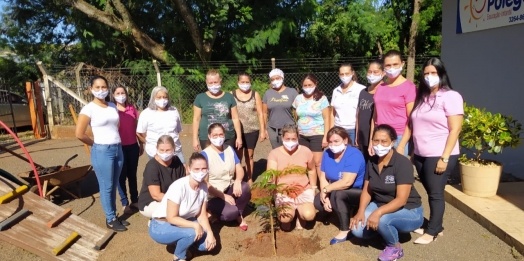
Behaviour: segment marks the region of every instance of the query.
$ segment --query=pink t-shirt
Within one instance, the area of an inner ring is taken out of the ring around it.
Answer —
[[[444,150],[449,133],[449,129],[447,117],[455,115],[464,115],[463,98],[458,92],[451,90],[440,90],[437,94],[429,97],[427,101],[417,107],[413,112],[411,116],[413,129],[414,154],[425,157],[440,157]],[[458,139],[450,155],[459,155]]]
[[[137,125],[138,113],[134,106],[129,104],[125,107],[125,111],[118,111],[119,116],[120,120],[119,132],[121,139],[122,145],[131,145],[137,143],[136,132]]]
[[[375,94],[373,98],[374,100],[376,112],[376,125],[387,124],[394,128],[398,135],[403,135],[407,122],[408,117],[407,115],[406,104],[415,101],[416,93],[416,86],[411,81],[408,80],[394,87],[389,87],[385,83],[378,85]]]

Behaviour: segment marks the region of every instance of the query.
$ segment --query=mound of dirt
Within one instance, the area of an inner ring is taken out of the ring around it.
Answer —
[[[277,231],[276,236],[277,256],[284,257],[298,257],[302,255],[312,255],[321,250],[320,240],[317,236],[305,238],[295,234],[287,232]],[[244,249],[244,256],[267,257],[274,257],[270,233],[259,233],[253,238],[247,238],[242,241],[240,245],[240,249]]]

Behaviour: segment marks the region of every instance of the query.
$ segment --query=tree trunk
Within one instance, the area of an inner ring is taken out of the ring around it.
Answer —
[[[406,78],[411,81],[414,81],[415,69],[416,44],[416,40],[418,31],[418,26],[420,19],[420,6],[423,0],[414,0],[414,5],[411,25],[408,46],[407,71]]]
[[[271,239],[272,244],[273,248],[273,253],[276,257],[276,241],[275,237],[276,237],[274,226],[273,214],[273,210],[272,206],[270,206],[269,211],[269,215]]]

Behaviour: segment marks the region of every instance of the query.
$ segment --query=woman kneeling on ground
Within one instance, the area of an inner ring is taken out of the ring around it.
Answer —
[[[177,180],[186,176],[186,171],[183,164],[178,157],[174,157],[175,153],[175,143],[173,139],[170,135],[163,135],[158,138],[156,149],[156,154],[146,165],[143,176],[142,186],[139,197],[138,206],[141,214],[151,219],[154,211],[158,208],[170,185]]]
[[[212,219],[217,218],[223,221],[232,221],[237,220],[239,224],[239,228],[245,231],[248,227],[242,215],[244,210],[249,202],[251,197],[250,188],[248,184],[242,180],[244,176],[244,170],[232,146],[224,145],[225,137],[225,130],[221,123],[212,123],[208,129],[208,139],[211,144],[201,152],[208,162],[211,167],[209,170],[208,183],[209,196],[208,211],[213,215]]]
[[[350,208],[358,206],[362,189],[366,167],[363,155],[357,148],[353,147],[349,135],[344,128],[336,126],[328,131],[327,136],[329,147],[323,154],[321,164],[321,170],[319,179],[320,183],[321,191],[315,198],[314,205],[319,211],[336,212],[339,220],[339,233],[330,241],[330,245],[338,243],[345,242],[349,231],[349,224]]]
[[[372,139],[372,144],[375,156],[371,157],[366,170],[365,179],[358,212],[351,220],[350,225],[353,235],[360,238],[370,238],[379,233],[386,242],[386,247],[379,256],[378,260],[385,261],[397,260],[405,254],[399,242],[399,233],[408,233],[420,227],[424,221],[420,197],[413,185],[414,181],[414,170],[410,160],[399,153],[393,147],[397,138],[395,129],[389,125],[384,124],[374,127]]]
[[[315,216],[315,209],[313,203],[315,193],[317,178],[313,154],[310,149],[298,144],[298,130],[296,126],[292,125],[285,125],[282,129],[282,137],[283,145],[276,148],[271,151],[268,157],[267,169],[282,170],[292,166],[306,167],[308,171],[308,175],[303,174],[289,174],[279,178],[276,182],[278,184],[284,184],[293,186],[293,190],[287,195],[277,193],[275,203],[277,207],[284,206],[286,207],[277,215],[281,224],[281,228],[286,231],[290,230],[297,211],[298,213],[296,224],[296,229],[302,229],[306,221],[312,221]]]
[[[176,247],[174,253],[174,260],[186,260],[187,249],[193,245],[200,251],[211,251],[216,245],[216,241],[208,219],[206,210],[207,186],[204,180],[208,172],[207,162],[204,156],[198,153],[193,153],[189,160],[189,167],[190,175],[179,179],[170,185],[158,208],[154,211],[152,221],[149,230],[149,236],[158,243],[168,245],[176,243]]]

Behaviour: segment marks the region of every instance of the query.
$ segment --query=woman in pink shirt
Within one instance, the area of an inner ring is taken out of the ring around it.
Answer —
[[[432,58],[423,65],[423,77],[418,88],[413,111],[411,115],[411,125],[414,147],[413,161],[421,181],[428,195],[430,210],[429,222],[426,229],[416,229],[416,233],[423,234],[413,243],[420,244],[428,244],[435,240],[443,230],[442,224],[445,206],[444,193],[444,188],[451,172],[458,161],[459,151],[458,137],[461,130],[464,110],[462,96],[452,89],[444,64],[437,58]]]
[[[123,155],[124,156],[123,167],[120,176],[118,190],[123,208],[124,213],[128,213],[131,211],[130,207],[138,209],[137,169],[139,157],[144,151],[143,143],[138,140],[135,132],[137,125],[138,113],[135,107],[127,101],[128,94],[126,88],[122,86],[119,86],[114,89],[112,98],[117,107],[120,121],[119,132],[121,139]],[[129,201],[126,189],[126,179],[128,180],[131,203]]]
[[[372,137],[373,130],[375,125],[387,124],[394,128],[398,137],[394,146],[397,152],[406,156],[408,155],[408,142],[411,136],[406,132],[406,128],[408,121],[408,117],[413,109],[416,93],[416,87],[414,83],[408,80],[401,74],[405,63],[402,59],[402,55],[399,51],[391,50],[384,55],[384,68],[387,78],[385,82],[377,86],[373,99],[374,99],[375,108],[373,117],[374,121],[371,126],[370,135]],[[376,155],[370,145],[368,151],[370,156]],[[369,142],[371,145],[371,138]]]

